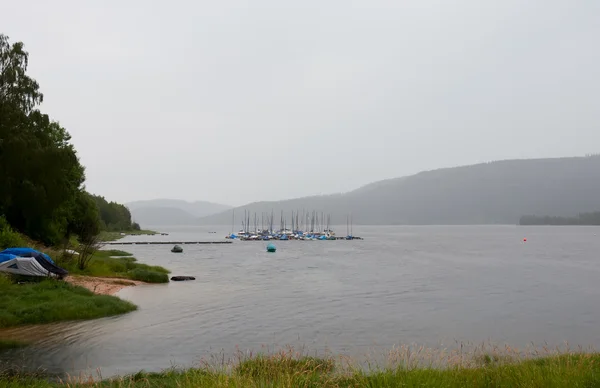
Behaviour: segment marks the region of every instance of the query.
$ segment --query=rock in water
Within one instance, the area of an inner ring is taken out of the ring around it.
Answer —
[[[172,279],[170,280],[175,281],[182,281],[195,280],[195,277],[189,276],[174,276],[170,278]]]

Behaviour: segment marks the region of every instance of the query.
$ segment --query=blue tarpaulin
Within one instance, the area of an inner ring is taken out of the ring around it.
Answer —
[[[40,252],[34,249],[30,248],[20,247],[22,248],[9,248],[4,250],[0,252],[0,255],[6,254],[21,257],[33,257],[37,255],[41,255],[48,261],[54,265],[54,261],[47,254]],[[0,259],[0,262],[6,261],[9,259],[5,260]]]
[[[18,256],[14,256],[16,255],[10,254],[0,253],[0,263],[8,261],[13,259],[17,257]]]

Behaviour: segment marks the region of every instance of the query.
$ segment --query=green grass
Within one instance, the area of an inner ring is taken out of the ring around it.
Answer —
[[[120,239],[126,236],[121,235],[122,232],[126,235],[155,235],[159,233],[151,230],[132,230],[130,231],[104,231],[100,233],[100,240],[106,242],[115,241]]]
[[[563,387],[600,387],[600,354],[577,354],[573,353],[520,361],[516,360],[498,362],[494,361],[478,366],[450,366],[435,369],[426,367],[416,368],[399,366],[387,369],[367,371],[352,367],[344,367],[330,359],[323,359],[308,357],[294,358],[287,355],[257,356],[242,361],[232,366],[204,366],[195,369],[179,370],[172,368],[159,373],[147,373],[142,371],[128,376],[92,383],[88,379],[74,378],[62,382],[71,387],[81,386],[98,387],[265,387],[372,387],[433,387],[454,388],[471,387],[475,388],[492,387],[550,388]],[[0,387],[56,387],[61,385],[28,374],[12,374],[0,379]]]
[[[170,271],[160,266],[153,266],[137,262],[128,252],[117,250],[98,250],[90,261],[86,269],[80,270],[77,266],[74,258],[66,262],[64,258],[57,261],[58,265],[68,270],[70,274],[74,274],[88,276],[121,278],[142,281],[150,283],[165,283],[169,282],[169,275]]]
[[[0,274],[0,322],[0,328],[31,324],[43,324],[61,321],[91,319],[122,314],[135,310],[137,307],[131,303],[112,296],[104,295],[97,295],[87,289],[69,284],[63,281],[51,279],[46,279],[37,282],[25,284],[16,284],[7,276]]]
[[[4,350],[13,349],[24,347],[28,346],[28,343],[22,341],[9,339],[0,339],[0,352]]]
[[[101,250],[97,252],[96,251],[96,256],[103,257],[129,257],[134,256],[130,253],[125,251],[113,249],[109,250]]]
[[[10,247],[19,246],[23,246],[26,241],[21,234],[14,231],[10,226],[3,216],[0,216],[0,250]]]

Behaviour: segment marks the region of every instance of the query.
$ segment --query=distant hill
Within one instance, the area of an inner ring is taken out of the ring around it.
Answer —
[[[322,196],[316,196],[279,201],[252,203],[235,209],[236,219],[235,229],[239,229],[244,210],[260,215],[274,211],[278,223],[280,211],[284,210],[286,217],[290,220],[291,211],[315,210],[331,214],[333,224],[345,225],[346,215],[352,213],[354,224],[377,225],[411,224],[415,225],[438,224],[518,224],[521,216],[527,214],[552,214],[558,216],[566,216],[600,208],[600,156],[580,157],[499,161],[423,172],[411,176],[376,182],[347,193]],[[197,220],[202,224],[230,224],[232,219],[232,209]]]
[[[175,225],[192,225],[196,223],[198,218],[221,212],[230,208],[230,206],[203,201],[187,202],[187,201],[172,199],[156,199],[131,202],[126,204],[130,211],[134,220],[142,225],[158,226]]]

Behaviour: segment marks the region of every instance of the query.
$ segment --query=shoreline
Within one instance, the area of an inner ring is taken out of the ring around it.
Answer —
[[[100,277],[80,275],[68,275],[64,280],[64,281],[73,285],[83,287],[98,295],[109,295],[113,296],[121,290],[125,288],[132,287],[140,285],[151,284],[146,282],[122,278]]]
[[[132,230],[130,231],[104,231],[100,233],[100,240],[104,243],[117,241],[125,237],[129,236],[148,235],[152,236],[162,234],[156,231],[150,230]]]
[[[143,370],[136,373],[103,378],[99,368],[95,374],[84,373],[72,376],[60,376],[17,369],[4,375],[0,369],[0,382],[13,387],[53,387],[76,386],[99,387],[113,386],[126,387],[156,386],[175,387],[235,387],[278,386],[285,387],[308,386],[319,388],[406,386],[435,387],[482,387],[496,386],[545,387],[598,386],[600,382],[600,353],[571,352],[553,353],[548,351],[528,357],[518,354],[513,350],[508,349],[500,352],[487,352],[479,354],[461,354],[458,359],[437,358],[433,355],[405,353],[402,358],[382,367],[375,365],[364,368],[343,356],[331,356],[323,358],[298,354],[289,350],[271,354],[239,354],[235,359],[214,361],[183,368],[172,367],[158,372],[147,372]],[[435,361],[445,361],[447,366],[435,365]]]

